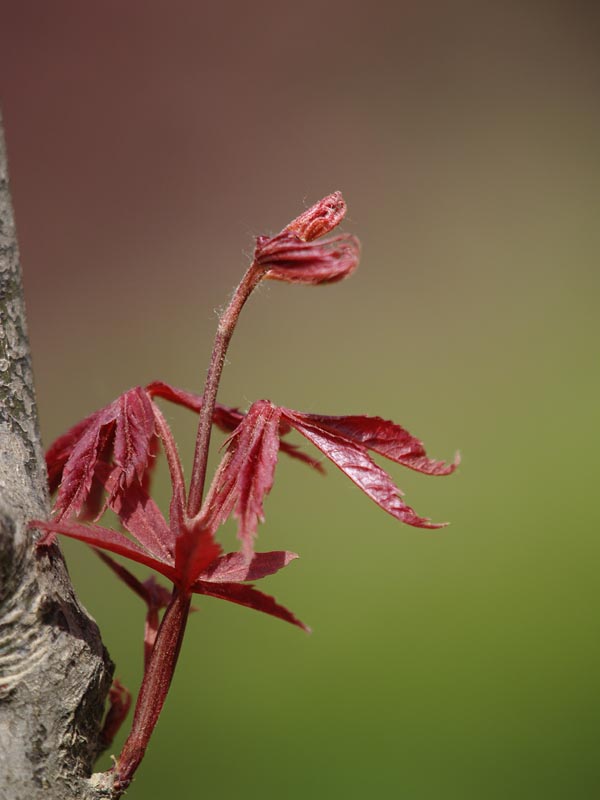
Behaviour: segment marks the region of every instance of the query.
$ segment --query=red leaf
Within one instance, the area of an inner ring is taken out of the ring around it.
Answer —
[[[242,582],[250,580],[256,580],[275,573],[286,566],[293,560],[298,558],[297,554],[286,551],[275,551],[271,552],[255,553],[250,561],[245,554],[237,552],[224,555],[217,559],[198,576],[199,580],[218,583],[225,582]]]
[[[388,474],[372,461],[364,446],[322,429],[315,425],[307,424],[304,415],[282,408],[283,414],[290,424],[314,444],[378,505],[399,520],[413,526],[425,528],[438,528],[444,525],[430,522],[427,518],[419,517],[410,506],[406,505],[401,499],[401,491],[397,488]]]
[[[393,461],[425,474],[439,476],[451,474],[459,464],[458,455],[453,463],[448,464],[428,458],[423,443],[399,425],[379,417],[359,416],[329,416],[313,414],[301,414],[302,419],[319,428],[360,444],[372,451],[384,456]]]
[[[57,489],[61,481],[64,468],[75,445],[88,427],[93,424],[95,418],[99,412],[95,412],[75,425],[62,435],[57,438],[46,452],[46,462],[48,474],[49,490],[51,494]]]
[[[162,381],[157,380],[150,383],[145,388],[150,397],[160,397],[197,412],[201,409],[202,403],[202,396],[197,394],[185,391],[172,386]]]
[[[154,418],[150,399],[142,388],[137,387],[125,393],[112,403],[89,417],[57,440],[49,449],[48,460],[51,466],[52,486],[56,484],[62,464],[62,480],[55,503],[55,512],[57,519],[74,515],[80,512],[90,496],[96,466],[99,461],[104,460],[112,440],[114,451],[114,460],[118,468],[117,477],[114,486],[114,493],[118,494],[130,485],[134,479],[143,480],[155,445]]]
[[[280,450],[287,455],[309,465],[317,471],[324,474],[325,470],[320,461],[303,452],[298,446],[282,439],[280,441]]]
[[[218,403],[216,403],[213,416],[213,420],[219,429],[226,433],[233,432],[242,421],[245,415],[236,408],[231,408]]]
[[[140,483],[143,481],[152,449],[152,444],[155,433],[155,420],[151,400],[145,391],[140,386],[130,390],[118,398],[119,408],[117,416],[114,445],[114,460],[121,470],[120,483],[125,486],[130,486],[136,477]]]
[[[184,586],[186,590],[198,577],[201,572],[220,556],[222,549],[214,540],[213,531],[204,525],[201,520],[197,520],[191,527],[187,527],[176,540],[175,562],[180,576],[180,585]]]
[[[54,509],[57,519],[77,514],[81,509],[90,493],[93,480],[99,452],[102,448],[100,440],[111,435],[114,424],[114,415],[112,415],[112,408],[108,407],[95,415],[90,426],[85,429],[71,451],[62,473],[62,479],[55,502]]]
[[[360,251],[359,242],[353,235],[345,234],[315,243],[304,242],[293,234],[285,232],[271,239],[267,237],[258,237],[254,258],[255,262],[267,269],[266,278],[308,285],[336,282],[349,276],[358,266]]]
[[[132,483],[128,488],[126,493],[114,496],[109,502],[111,508],[115,511],[126,530],[134,536],[146,550],[153,554],[156,558],[170,562],[174,561],[174,536],[157,505],[141,487],[138,483]],[[108,489],[110,484],[107,480],[104,486]]]
[[[104,501],[104,488],[102,483],[94,472],[94,477],[88,494],[78,517],[81,520],[96,522],[100,519],[106,509],[106,504]]]
[[[141,482],[142,488],[149,494],[153,475],[159,454],[160,446],[159,438],[155,433],[150,440],[148,450],[148,463]]]
[[[85,542],[91,545],[126,557],[151,568],[163,575],[173,582],[177,582],[177,574],[175,569],[171,564],[155,558],[150,555],[138,545],[119,532],[95,525],[87,525],[75,522],[69,522],[65,521],[53,522],[34,520],[29,525],[52,534],[59,533]],[[39,546],[45,545],[48,537],[44,537],[37,542]]]
[[[279,618],[297,626],[310,633],[310,629],[300,621],[288,610],[282,606],[278,605],[274,598],[259,591],[250,586],[237,583],[221,583],[215,584],[205,581],[199,580],[191,587],[193,592],[225,600],[254,609]]]
[[[205,503],[208,525],[213,531],[233,513],[239,522],[238,535],[248,556],[252,551],[252,542],[259,520],[264,521],[263,500],[272,487],[279,446],[279,432],[280,410],[267,401],[256,401],[229,440],[228,448],[218,469]]]
[[[147,601],[149,607],[160,609],[166,608],[169,604],[172,598],[172,591],[166,588],[157,582],[155,578],[151,575],[141,584],[145,589],[149,598]]]

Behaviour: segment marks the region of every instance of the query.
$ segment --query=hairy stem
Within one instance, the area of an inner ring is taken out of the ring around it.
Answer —
[[[241,311],[246,301],[265,273],[265,269],[254,262],[247,271],[237,288],[227,308],[220,317],[204,389],[202,406],[199,415],[199,422],[187,509],[188,516],[193,519],[200,511],[205,482],[209,447],[212,427],[212,422],[218,388],[227,350]]]
[[[115,767],[115,777],[114,790],[117,795],[126,789],[142,759],[154,728],[158,720],[168,692],[178,658],[186,626],[191,599],[191,595],[176,588],[171,601],[164,614],[144,676],[137,701],[131,730]]]

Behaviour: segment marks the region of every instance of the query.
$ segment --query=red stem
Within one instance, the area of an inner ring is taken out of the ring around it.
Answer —
[[[115,767],[114,791],[119,794],[127,788],[144,755],[148,743],[165,701],[176,665],[187,621],[191,599],[190,594],[175,587],[171,601],[165,612],[149,657],[147,641],[145,653],[146,659],[144,676],[137,701],[131,730]],[[236,289],[228,306],[220,317],[204,389],[202,405],[199,414],[198,431],[187,506],[187,515],[190,520],[199,514],[202,503],[213,418],[218,388],[227,350],[244,304],[265,273],[265,268],[253,263]],[[176,506],[185,503],[185,489],[181,467],[171,432],[162,414],[155,408],[155,418],[166,452],[171,478]]]
[[[220,317],[204,389],[202,406],[200,411],[197,438],[188,500],[187,513],[190,518],[197,517],[201,507],[205,481],[215,402],[226,353],[240,313],[244,304],[263,276],[265,269],[254,262],[247,271],[234,293],[229,305]]]
[[[162,413],[156,405],[152,405],[157,429],[165,450],[173,492],[180,497],[185,503],[185,484],[183,476],[183,471],[174,439],[171,430]]]
[[[143,679],[137,701],[131,730],[115,767],[115,777],[114,788],[116,792],[123,792],[129,784],[144,755],[148,743],[165,701],[177,661],[187,621],[192,595],[175,588],[171,602],[165,611]]]
[[[159,624],[159,617],[158,608],[154,607],[149,607],[146,618],[144,632],[144,672],[148,669],[149,662],[151,657],[156,640]]]
[[[171,499],[169,520],[172,530],[182,527],[185,512],[186,502],[185,484],[182,466],[172,432],[161,411],[153,403],[153,410],[157,429],[163,445],[167,459],[172,487],[172,499]]]

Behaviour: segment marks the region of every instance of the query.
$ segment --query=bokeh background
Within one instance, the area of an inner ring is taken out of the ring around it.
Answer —
[[[174,685],[145,761],[128,798],[207,797],[266,799],[398,797],[416,800],[594,799],[600,790],[600,633],[598,459],[600,20],[596,3],[564,2],[314,2],[86,2],[0,2],[0,92],[6,127],[44,441],[131,386],[157,378],[200,391],[218,313],[248,262],[256,233],[274,233],[306,206],[333,189],[343,189],[351,211],[345,227],[363,242],[363,265],[350,281],[325,288],[266,286],[251,299],[233,342],[220,396],[224,403],[246,405],[260,397],[306,411],[379,414],[394,419],[425,440],[431,455],[447,459],[460,447],[464,465],[452,478],[434,479],[391,469],[417,511],[453,525],[432,534],[400,525],[373,505],[332,467],[325,479],[282,457],[259,546],[297,550],[303,558],[263,585],[315,629],[310,637],[273,619],[227,604],[202,599],[190,625]],[[64,544],[76,590],[99,624],[122,681],[135,689],[140,681],[143,608],[82,544]],[[168,409],[189,468],[194,431],[192,415]]]

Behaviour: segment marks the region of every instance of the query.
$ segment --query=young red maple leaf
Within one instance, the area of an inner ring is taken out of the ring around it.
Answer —
[[[155,444],[155,425],[152,404],[148,394],[139,386],[123,394],[112,403],[89,416],[55,441],[46,455],[51,492],[60,484],[54,506],[55,519],[67,518],[79,513],[92,495],[92,487],[97,463],[107,460],[111,451],[115,467],[114,493],[119,494],[126,490],[136,478],[141,482],[149,468]]]
[[[421,528],[441,528],[447,523],[435,523],[418,515],[401,499],[402,494],[389,475],[370,458],[368,450],[381,454],[391,460],[427,475],[448,475],[456,469],[459,459],[449,464],[427,458],[422,442],[397,425],[378,417],[356,416],[336,417],[300,413],[263,400],[255,402],[230,438],[227,452],[220,465],[206,500],[208,518],[214,527],[233,514],[239,521],[238,535],[247,553],[251,553],[258,522],[264,520],[263,501],[272,485],[279,444],[278,430],[284,421],[310,441],[380,507],[404,523]]]

